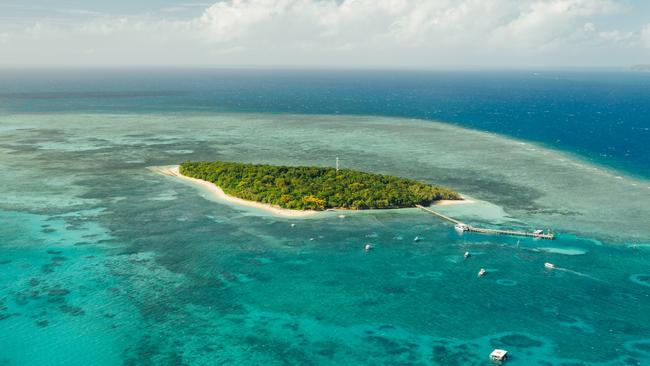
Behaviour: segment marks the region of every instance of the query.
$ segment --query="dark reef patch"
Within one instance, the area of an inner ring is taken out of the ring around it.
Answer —
[[[55,288],[48,290],[48,295],[51,296],[58,297],[63,296],[67,296],[70,292],[69,290],[61,288]]]
[[[47,327],[49,325],[49,321],[47,320],[39,320],[34,323],[38,326],[38,327],[43,328]]]
[[[496,348],[505,347],[531,348],[536,347],[541,347],[544,343],[538,340],[529,337],[523,334],[514,333],[499,337],[490,341],[491,345]]]
[[[449,342],[440,340],[442,341],[436,341],[432,347],[432,363],[436,365],[455,366],[473,365],[478,357],[479,356],[454,345],[449,344]]]
[[[73,316],[80,316],[85,314],[85,312],[82,308],[65,304],[59,306],[59,309],[63,312]]]

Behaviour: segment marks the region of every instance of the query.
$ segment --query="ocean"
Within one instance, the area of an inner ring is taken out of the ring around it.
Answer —
[[[487,365],[493,348],[508,349],[511,365],[650,365],[650,74],[610,70],[470,71],[408,71],[185,69],[80,70],[5,70],[0,73],[0,296],[0,365],[211,365],[215,364],[268,365]],[[212,202],[198,189],[152,172],[148,167],[177,164],[186,160],[224,160],[276,164],[332,166],[337,156],[346,168],[410,177],[451,187],[474,200],[474,204],[438,207],[441,212],[481,227],[554,230],[557,241],[457,233],[452,226],[418,210],[374,211],[300,219],[279,218],[263,212]],[[364,243],[373,243],[374,251],[363,251]],[[476,277],[481,267],[488,275]]]
[[[227,69],[153,70],[135,69],[117,70],[88,69],[84,70],[22,70],[0,71],[0,108],[14,112],[161,113],[197,112],[278,113],[327,115],[375,115],[441,121],[468,128],[492,132],[579,154],[587,160],[648,178],[650,174],[650,102],[650,73],[609,70],[587,71],[358,71],[342,70],[317,71],[301,70],[257,70]]]

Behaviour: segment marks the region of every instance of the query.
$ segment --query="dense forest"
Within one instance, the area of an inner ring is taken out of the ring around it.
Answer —
[[[331,208],[360,209],[375,209],[413,207],[417,204],[428,205],[437,200],[446,199],[461,199],[460,194],[445,188],[433,186],[416,180],[344,169],[337,171],[333,168],[277,166],[213,161],[215,162],[185,162],[180,165],[180,171],[183,175],[211,182],[222,188],[226,194],[243,199],[275,205],[284,208],[302,210],[323,210]]]

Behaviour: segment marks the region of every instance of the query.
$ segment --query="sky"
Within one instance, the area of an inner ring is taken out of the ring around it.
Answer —
[[[637,64],[650,64],[650,0],[214,0],[112,0],[0,0],[0,66],[72,67],[81,66],[198,66],[380,68],[549,67],[624,67]]]

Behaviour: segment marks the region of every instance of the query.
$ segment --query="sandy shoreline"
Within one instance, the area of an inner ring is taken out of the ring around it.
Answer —
[[[228,195],[220,188],[214,184],[206,181],[182,175],[179,171],[179,166],[166,166],[162,167],[151,167],[150,170],[160,174],[170,176],[187,181],[200,186],[209,191],[217,200],[236,205],[245,206],[263,210],[277,216],[294,218],[311,217],[318,214],[319,212],[311,210],[296,210],[286,209],[279,207],[261,203],[242,199]]]
[[[465,197],[461,195],[462,199],[463,200],[442,200],[436,201],[431,205],[434,206],[445,206],[450,205],[469,204],[474,203],[476,202],[472,200]]]
[[[179,166],[157,166],[148,168],[156,173],[180,179],[204,188],[212,194],[213,198],[223,202],[235,205],[245,206],[263,210],[280,217],[299,218],[311,217],[326,212],[361,212],[357,210],[330,209],[325,211],[303,210],[294,210],[242,199],[226,194],[221,188],[212,183],[202,180],[182,175],[179,170]],[[436,201],[433,205],[451,205],[473,203],[474,201],[466,199],[461,200],[444,200]],[[378,211],[376,210],[368,210],[371,211]]]

